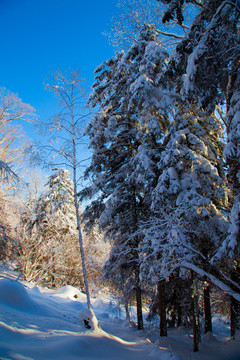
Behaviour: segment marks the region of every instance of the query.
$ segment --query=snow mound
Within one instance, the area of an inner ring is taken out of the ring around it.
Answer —
[[[80,322],[84,322],[85,327],[88,329],[96,330],[101,328],[96,317],[92,309],[84,308],[79,313],[79,314],[78,318]]]
[[[76,288],[70,285],[66,285],[56,290],[54,295],[59,297],[67,299],[68,298],[72,300],[76,300],[85,302],[86,300],[86,295],[82,293]]]
[[[5,278],[1,278],[0,281],[0,304],[6,305],[20,310],[30,311],[35,309],[35,304],[28,294],[25,288],[22,284],[17,281],[15,281]]]
[[[201,342],[204,344],[218,343],[219,342],[216,338],[211,332],[208,332],[202,336]]]

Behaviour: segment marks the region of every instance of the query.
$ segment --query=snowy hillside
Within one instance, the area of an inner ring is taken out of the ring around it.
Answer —
[[[86,296],[72,286],[66,286],[55,291],[17,280],[15,273],[7,269],[1,269],[0,278],[0,360],[46,360],[50,359],[67,360],[83,359],[88,360],[96,359],[123,360],[175,360],[179,359],[204,360],[238,360],[240,356],[240,344],[239,339],[226,341],[228,330],[219,319],[217,330],[218,338],[208,335],[203,337],[199,353],[193,353],[191,336],[186,334],[186,330],[180,329],[169,331],[169,337],[159,340],[158,330],[152,330],[138,331],[123,320],[124,315],[119,319],[119,312],[114,304],[108,296],[101,294],[96,298],[92,299],[93,309],[101,326],[93,330],[87,330],[79,320],[79,312],[86,307]]]

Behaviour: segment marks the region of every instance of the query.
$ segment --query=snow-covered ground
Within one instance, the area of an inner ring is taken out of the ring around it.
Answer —
[[[57,290],[51,290],[22,281],[18,281],[15,273],[7,269],[0,268],[0,360],[55,360],[75,360],[79,359],[90,360],[96,359],[121,360],[216,360],[240,360],[240,337],[234,340],[228,339],[229,330],[221,319],[216,319],[214,330],[218,337],[208,334],[204,336],[198,353],[192,353],[192,346],[191,331],[188,335],[185,329],[178,328],[170,331],[167,338],[159,339],[158,330],[151,330],[137,331],[134,326],[130,327],[124,320],[117,317],[118,311],[115,305],[107,295],[101,294],[96,298],[92,300],[93,308],[100,325],[93,330],[87,330],[79,319],[79,313],[83,312],[86,307],[86,297],[78,290],[69,285]]]

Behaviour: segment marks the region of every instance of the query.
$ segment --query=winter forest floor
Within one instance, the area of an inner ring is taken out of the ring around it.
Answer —
[[[137,331],[134,326],[130,327],[124,320],[119,319],[117,308],[107,294],[99,294],[92,302],[93,308],[101,327],[92,331],[86,329],[78,319],[79,312],[86,307],[86,300],[85,295],[75,288],[68,286],[55,290],[39,287],[24,281],[17,281],[18,274],[5,268],[0,268],[0,360],[48,360],[52,359],[65,360],[75,360],[79,359],[90,360],[96,359],[123,360],[209,360],[240,360],[240,336],[238,335],[235,340],[229,339],[229,325],[220,317],[214,319],[214,335],[206,334],[202,339],[199,353],[193,353],[191,331],[184,328],[169,329],[168,337],[160,339],[158,329],[148,328],[148,322],[144,331]]]

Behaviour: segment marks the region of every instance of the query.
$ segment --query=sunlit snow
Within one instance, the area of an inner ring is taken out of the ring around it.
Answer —
[[[100,292],[97,298],[92,299],[93,309],[91,313],[86,309],[86,296],[77,289],[68,285],[56,290],[52,290],[38,286],[17,279],[18,274],[5,268],[0,268],[0,360],[46,360],[51,359],[74,360],[78,359],[91,360],[95,359],[128,360],[164,360],[191,359],[195,360],[226,359],[237,360],[238,340],[231,340],[223,342],[227,336],[228,328],[222,326],[222,320],[218,318],[218,339],[213,335],[204,335],[199,353],[192,353],[192,341],[190,333],[181,328],[170,331],[168,338],[160,339],[157,327],[147,324],[145,331],[137,331],[134,324],[130,325],[125,319],[124,313],[120,314],[119,310],[110,295]],[[86,329],[82,320],[88,314],[92,317],[93,325],[91,329]]]

